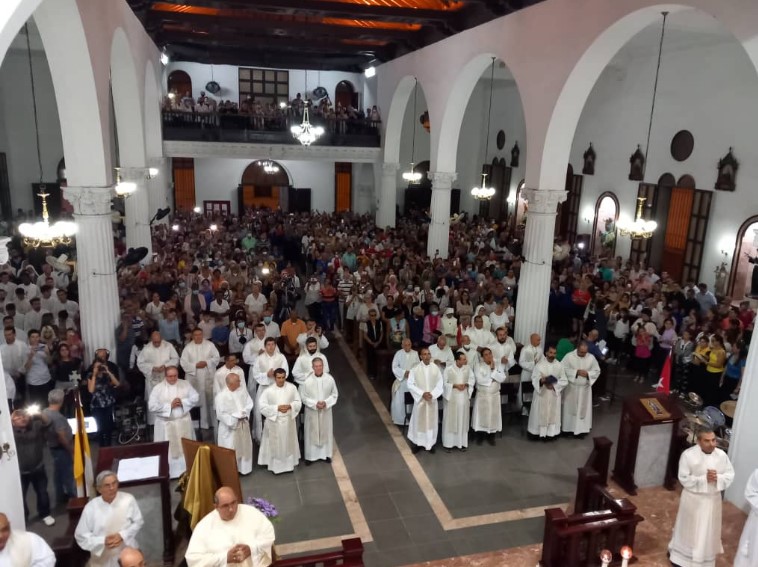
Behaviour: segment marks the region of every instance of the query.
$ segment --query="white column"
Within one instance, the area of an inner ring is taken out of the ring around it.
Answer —
[[[451,194],[452,186],[457,177],[457,172],[431,172],[427,174],[432,181],[432,193],[430,209],[430,222],[427,246],[427,253],[430,258],[437,256],[444,258],[448,258]]]
[[[115,330],[120,321],[120,313],[116,274],[111,215],[111,199],[115,195],[111,186],[103,187],[64,187],[64,197],[73,205],[75,222],[79,225],[76,238],[77,268],[82,338],[86,348],[86,362],[91,361],[93,352],[99,348],[107,348],[115,358]]]
[[[147,181],[148,205],[149,216],[151,219],[159,209],[171,206],[170,193],[172,181],[172,175],[170,159],[161,157],[162,158],[150,158],[148,162],[149,166],[157,168],[159,172],[158,175]],[[167,223],[169,217],[166,217],[156,223]]]
[[[394,227],[396,222],[397,188],[397,172],[399,169],[399,163],[382,163],[382,173],[376,220],[376,224],[379,228]]]
[[[148,181],[141,171],[130,178],[127,175],[126,180],[132,181],[137,184],[137,189],[124,200],[125,216],[124,220],[126,231],[126,242],[127,248],[145,247],[149,249],[147,259],[149,260],[152,249],[151,234],[149,222],[156,211],[150,212],[149,206]]]
[[[558,204],[565,200],[567,193],[563,191],[524,189],[521,193],[528,202],[528,209],[522,254],[525,259],[522,264],[519,280],[515,324],[515,339],[517,343],[528,344],[531,333],[539,333],[544,339],[547,325],[549,291],[551,276],[554,235]]]
[[[746,485],[750,476],[758,466],[758,437],[756,433],[758,426],[758,414],[755,410],[758,399],[758,382],[754,379],[758,374],[758,343],[756,339],[758,331],[754,331],[749,347],[745,370],[732,428],[732,436],[729,449],[729,457],[735,469],[735,476],[733,484],[726,490],[725,498],[748,513],[750,509],[744,495]]]

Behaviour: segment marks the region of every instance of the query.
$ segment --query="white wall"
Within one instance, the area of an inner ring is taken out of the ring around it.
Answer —
[[[31,184],[39,181],[28,56],[26,52],[11,49],[0,66],[0,153],[6,153],[13,211],[19,208],[26,210],[33,208],[33,194]],[[46,57],[42,51],[32,51],[44,180],[54,182],[57,178],[57,166],[63,155],[61,132],[52,80]]]
[[[677,180],[684,174],[693,175],[698,189],[712,190],[717,176],[717,162],[732,146],[741,166],[737,174],[737,190],[733,193],[716,191],[713,197],[711,215],[702,262],[701,279],[710,285],[714,283],[713,269],[724,259],[729,266],[738,228],[744,220],[758,212],[758,145],[754,142],[758,128],[758,78],[741,45],[730,39],[692,43],[685,48],[664,51],[645,181],[654,183],[666,172],[671,172]],[[638,183],[628,180],[629,158],[639,143],[644,151],[656,61],[656,49],[639,50],[636,42],[621,52],[602,74],[583,111],[575,136],[571,153],[571,163],[578,174],[582,168],[582,155],[591,141],[597,153],[594,176],[584,176],[578,233],[590,233],[592,228],[583,218],[593,219],[596,200],[603,191],[613,191],[619,199],[622,215],[633,216]],[[670,139],[682,128],[693,133],[695,144],[691,157],[683,162],[676,162],[670,155]],[[629,250],[629,239],[620,236],[615,253],[627,257]],[[726,258],[720,253],[723,248],[730,253]]]
[[[414,114],[414,95],[412,91],[404,114],[399,153],[400,161],[400,168],[397,174],[397,204],[401,213],[404,211],[405,193],[409,183],[402,178],[402,174],[409,170],[411,158],[417,164],[430,159],[430,133],[425,130],[418,118],[428,109],[425,94],[419,82],[416,95],[416,106]],[[415,149],[413,145],[414,140],[414,124],[415,126]],[[431,129],[435,127],[432,122]]]

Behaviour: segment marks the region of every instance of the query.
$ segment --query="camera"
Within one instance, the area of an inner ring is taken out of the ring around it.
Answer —
[[[243,345],[247,342],[247,337],[243,336],[242,336],[238,338],[238,342]]]
[[[25,409],[25,413],[29,416],[34,416],[40,414],[41,410],[40,411],[40,406],[37,404],[31,404]]]

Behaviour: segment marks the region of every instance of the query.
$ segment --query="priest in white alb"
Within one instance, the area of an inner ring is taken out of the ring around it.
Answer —
[[[116,473],[107,469],[96,476],[96,486],[100,496],[88,502],[84,508],[75,531],[76,542],[83,550],[91,552],[87,567],[118,567],[118,556],[123,547],[138,547],[136,537],[143,525],[144,521],[135,497],[128,493],[119,491],[119,483]]]
[[[259,399],[260,410],[265,420],[258,460],[258,464],[265,466],[271,471],[276,474],[293,471],[300,458],[300,450],[297,435],[296,418],[302,407],[301,399],[296,387],[292,384],[286,381],[287,373],[285,369],[279,368],[274,371],[274,385],[265,388]]]
[[[581,342],[576,350],[570,352],[563,358],[562,363],[568,384],[563,394],[562,429],[564,433],[572,433],[576,436],[585,435],[592,429],[592,386],[600,374],[599,364],[593,355],[588,352],[588,346],[586,342]]]
[[[195,440],[195,434],[189,411],[199,403],[199,396],[197,392],[187,380],[179,380],[179,369],[174,366],[170,366],[165,370],[165,380],[154,387],[148,405],[148,411],[153,414],[155,419],[154,436],[154,442],[169,441],[169,470],[171,478],[177,478],[187,470],[181,442],[182,438]]]
[[[289,366],[285,357],[279,350],[276,343],[276,339],[268,336],[264,341],[264,352],[257,357],[252,373],[257,385],[256,397],[254,399],[254,437],[256,441],[260,442],[262,437],[262,419],[260,399],[267,388],[274,384],[274,371],[279,368],[284,369],[285,374],[289,374]]]
[[[253,445],[249,421],[253,406],[253,401],[245,388],[241,386],[242,372],[238,373],[230,372],[225,378],[225,388],[218,393],[215,399],[216,414],[218,419],[218,445],[235,451],[238,472],[243,475],[249,474],[253,467]]]
[[[410,371],[407,386],[414,400],[408,431],[408,438],[413,444],[413,453],[417,452],[422,448],[432,452],[436,443],[438,434],[438,404],[437,399],[443,394],[443,379],[439,368],[436,364],[432,363],[431,354],[428,348],[424,347],[420,351],[421,363],[417,365]]]
[[[521,383],[519,386],[519,401],[523,400],[528,403],[533,400],[533,394],[523,394],[521,384],[532,381],[532,372],[536,364],[545,358],[541,344],[541,338],[539,334],[534,333],[530,335],[530,340],[529,344],[523,346],[519,355],[518,363],[522,370],[520,378]]]
[[[478,316],[474,317],[474,324],[463,332],[471,338],[471,344],[473,348],[475,348],[480,355],[484,349],[490,347],[495,338],[489,329],[484,328],[482,316]]]
[[[734,470],[726,453],[716,447],[716,435],[710,428],[702,428],[697,431],[697,444],[682,453],[679,461],[678,478],[683,488],[681,496],[672,538],[669,544],[669,558],[672,563],[680,567],[716,567],[716,556],[723,553],[721,538],[722,514],[722,492],[728,488],[734,479]]]
[[[329,365],[326,358],[318,349],[318,342],[316,337],[308,337],[297,359],[293,366],[292,375],[296,384],[300,385],[304,383],[309,374],[313,373],[313,367],[312,363],[315,358],[319,358],[322,362],[324,372],[329,373]]]
[[[476,394],[472,416],[472,427],[477,434],[477,443],[481,444],[486,434],[489,445],[495,445],[495,439],[494,434],[502,430],[502,420],[500,390],[500,386],[506,379],[507,375],[503,365],[497,363],[490,348],[484,348],[481,354],[482,361],[476,366],[474,371],[476,383]]]
[[[212,426],[213,382],[214,375],[220,359],[220,355],[216,347],[211,341],[204,339],[202,330],[197,328],[192,331],[192,341],[184,347],[181,357],[181,365],[184,370],[186,378],[197,392],[199,396],[199,404],[201,412],[200,429],[207,429]]]
[[[758,567],[758,469],[751,474],[745,490],[745,497],[750,507],[750,511],[747,521],[744,526],[736,554],[735,558],[734,567]]]
[[[465,353],[458,351],[455,355],[455,363],[445,369],[443,375],[444,385],[443,395],[444,401],[442,427],[442,445],[449,453],[452,448],[457,448],[465,452],[468,445],[468,435],[470,420],[470,401],[475,383],[475,377],[472,370],[468,365]]]
[[[144,399],[149,400],[153,388],[164,379],[166,367],[179,365],[179,356],[173,344],[167,341],[163,340],[159,331],[153,331],[150,336],[150,341],[143,347],[138,356],[136,365],[145,378],[145,384]],[[148,413],[148,425],[154,425],[154,416]]]
[[[331,462],[334,442],[333,435],[333,414],[332,409],[338,400],[338,392],[335,380],[325,368],[321,356],[316,356],[312,362],[312,370],[299,389],[300,395],[304,409],[304,457],[307,465],[313,461],[322,460]]]
[[[219,393],[220,392],[227,388],[226,377],[231,373],[236,374],[244,380],[244,371],[238,365],[238,358],[236,354],[229,354],[224,357],[224,364],[217,369],[214,374],[213,391],[214,401]]]
[[[418,353],[412,349],[412,341],[408,338],[403,338],[401,345],[402,349],[395,353],[392,361],[391,368],[395,379],[392,385],[391,414],[393,423],[397,425],[404,426],[406,417],[406,409],[405,394],[408,393],[407,382],[411,369],[420,363],[420,359]]]
[[[534,389],[534,393],[528,421],[528,434],[543,439],[557,439],[561,431],[561,403],[562,393],[568,383],[564,372],[562,363],[556,359],[556,348],[552,344],[547,350],[544,357],[536,364],[531,372],[531,378]]]
[[[432,362],[438,366],[441,372],[444,372],[447,367],[454,365],[454,358],[452,350],[447,344],[447,339],[444,334],[440,334],[437,338],[436,343],[429,346]]]
[[[12,529],[8,517],[0,511],[0,567],[56,567],[56,557],[47,542],[35,533]]]
[[[188,567],[224,567],[228,566],[251,567],[266,567],[272,564],[273,553],[272,549],[275,539],[274,527],[267,517],[253,506],[241,503],[233,490],[228,487],[221,487],[214,496],[214,504],[215,510],[206,515],[196,526],[192,533],[185,556]]]

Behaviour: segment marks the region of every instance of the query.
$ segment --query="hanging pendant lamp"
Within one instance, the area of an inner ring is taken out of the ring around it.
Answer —
[[[495,193],[495,188],[487,185],[487,174],[483,171],[481,174],[481,186],[474,186],[471,190],[471,194],[474,199],[482,201],[492,199]],[[494,75],[495,57],[492,57],[489,105],[487,123],[485,150],[485,159],[487,161],[489,141],[492,101],[494,86]]]
[[[402,174],[402,178],[410,184],[416,184],[420,182],[422,178],[422,174],[414,170],[415,164],[415,147],[416,125],[416,109],[418,81],[419,80],[415,79],[414,89],[413,110],[413,127],[412,150],[410,169]]]
[[[324,129],[320,126],[312,126],[309,120],[309,107],[311,102],[308,96],[308,76],[306,69],[305,74],[305,90],[306,100],[304,106],[302,123],[299,125],[292,125],[291,132],[294,138],[298,140],[302,145],[308,147],[318,139],[324,133]]]

